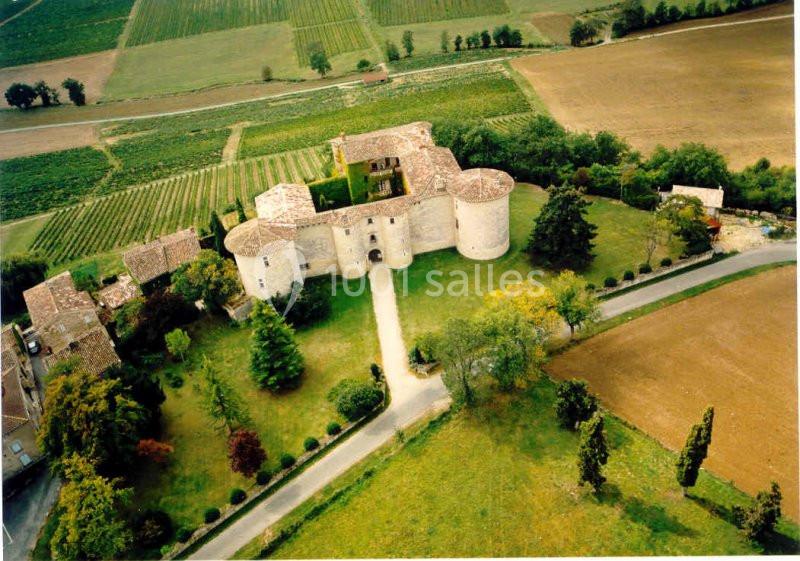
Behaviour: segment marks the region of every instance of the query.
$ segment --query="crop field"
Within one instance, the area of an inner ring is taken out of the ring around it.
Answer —
[[[505,115],[498,117],[487,119],[487,123],[493,128],[501,132],[506,133],[521,129],[525,124],[529,122],[534,115],[532,112],[526,112],[512,115]]]
[[[443,84],[431,90],[419,91],[414,88],[398,91],[390,98],[377,100],[332,112],[265,125],[249,127],[244,130],[240,151],[243,156],[252,156],[293,149],[321,143],[337,135],[343,129],[348,133],[353,134],[418,120],[469,119],[478,119],[531,110],[530,106],[513,81],[499,74],[484,77],[476,76],[470,80]]]
[[[691,425],[698,422],[706,405],[715,406],[714,434],[705,467],[750,494],[766,488],[773,479],[781,485],[784,512],[798,521],[798,482],[797,371],[796,266],[784,267],[733,282],[637,319],[595,336],[554,359],[545,369],[559,378],[576,377],[588,380],[590,388],[608,408],[676,451],[682,447]]]
[[[96,184],[105,177],[110,170],[110,166],[103,152],[90,148],[76,148],[59,152],[0,161],[0,208],[2,208],[2,221],[10,220],[46,211],[54,207],[72,204],[80,201],[93,190]]]
[[[793,29],[791,18],[683,33],[589,49],[516,59],[511,64],[528,79],[554,117],[568,128],[593,131],[606,129],[617,133],[647,155],[657,144],[673,147],[683,142],[703,142],[720,149],[734,169],[753,164],[759,157],[768,157],[775,165],[794,165],[794,129]]]
[[[332,56],[348,52],[368,49],[370,44],[360,23],[356,20],[335,22],[307,27],[295,28],[293,32],[294,41],[298,64],[303,67],[309,65],[310,47],[313,43],[318,42],[322,44],[327,55]]]
[[[287,4],[288,17],[293,27],[304,27],[346,20],[355,20],[358,15],[352,0],[316,0],[312,3],[305,0],[284,0]]]
[[[158,236],[191,226],[207,227],[212,209],[221,213],[239,197],[246,206],[252,207],[254,197],[279,182],[299,181],[320,176],[322,161],[319,149],[314,148],[217,166],[120,192],[56,212],[39,232],[30,248],[42,252],[53,265],[153,239]]]
[[[124,27],[134,0],[42,0],[42,2],[0,28],[0,67],[12,66],[106,50],[116,47],[117,39]]]
[[[508,7],[505,0],[369,0],[368,4],[373,16],[380,25],[387,26],[480,16],[508,13]]]
[[[160,0],[142,0],[125,46],[135,46],[164,40],[184,37],[216,31],[287,20],[286,0],[171,0],[167,2]]]
[[[0,22],[4,21],[31,5],[36,0],[0,0]]]

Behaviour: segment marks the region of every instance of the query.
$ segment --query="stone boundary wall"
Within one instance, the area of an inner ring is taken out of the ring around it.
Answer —
[[[653,272],[644,274],[639,274],[632,280],[626,281],[622,279],[616,287],[606,288],[600,288],[595,291],[595,295],[601,297],[615,293],[620,291],[672,273],[688,267],[708,261],[714,258],[716,252],[712,249],[707,252],[693,256],[680,260],[669,266],[656,268]]]
[[[220,518],[211,523],[204,523],[198,526],[189,540],[183,543],[177,541],[169,551],[160,558],[166,560],[181,558],[194,546],[212,532],[242,511],[265,499],[316,457],[332,447],[336,443],[372,419],[388,405],[387,393],[384,385],[384,400],[372,411],[358,420],[345,424],[342,428],[341,432],[335,435],[326,435],[319,439],[320,445],[317,449],[304,453],[298,457],[295,464],[278,472],[264,485],[260,485],[254,481],[247,491],[247,498],[241,503],[236,505],[226,504],[218,507],[221,513]]]

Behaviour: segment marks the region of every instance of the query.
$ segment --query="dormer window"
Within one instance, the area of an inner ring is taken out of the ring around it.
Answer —
[[[264,257],[262,258],[264,266],[265,267],[269,267],[269,262],[268,257]]]

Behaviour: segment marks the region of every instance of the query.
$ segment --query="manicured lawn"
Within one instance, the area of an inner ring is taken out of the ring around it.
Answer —
[[[192,326],[189,333],[194,341],[185,365],[169,365],[160,370],[168,400],[162,405],[164,433],[161,439],[176,447],[171,462],[165,469],[153,467],[143,470],[136,484],[135,506],[162,508],[172,515],[177,524],[198,525],[205,508],[225,505],[232,487],[247,489],[253,482],[231,472],[228,461],[225,435],[214,432],[203,408],[198,386],[202,382],[195,372],[205,355],[216,365],[220,375],[230,382],[248,405],[253,427],[259,434],[268,456],[268,468],[276,467],[281,453],[285,451],[297,455],[303,452],[302,441],[309,436],[322,437],[329,421],[340,420],[325,396],[338,380],[349,377],[368,379],[370,362],[380,360],[369,291],[358,298],[345,296],[340,292],[333,302],[333,315],[323,323],[298,332],[297,337],[307,363],[307,370],[300,389],[277,395],[258,389],[248,373],[250,328],[233,326],[221,319],[205,319]],[[184,376],[184,385],[177,389],[168,387],[165,374],[168,369]]]
[[[454,248],[415,256],[408,270],[395,272],[395,284],[400,315],[406,341],[411,341],[418,333],[435,328],[447,318],[456,315],[466,315],[477,309],[489,287],[490,278],[495,289],[500,287],[500,279],[504,272],[514,270],[526,277],[533,269],[524,250],[535,218],[548,197],[544,190],[528,184],[519,184],[511,195],[510,206],[511,210],[510,225],[511,247],[505,256],[484,263],[463,258]],[[626,269],[634,269],[645,260],[644,243],[648,214],[613,200],[590,196],[593,203],[589,208],[588,220],[598,226],[598,235],[595,239],[595,259],[584,275],[588,281],[600,286],[604,278],[610,275],[620,278]],[[680,245],[676,242],[670,247],[660,247],[654,256],[653,264],[668,254],[674,259],[680,254]],[[429,284],[426,278],[431,270],[441,271],[442,275],[433,278],[446,289],[440,297],[431,294],[436,287]],[[469,295],[462,295],[458,282],[461,277],[454,275],[453,271],[464,271],[468,277]],[[551,272],[542,271],[534,279],[546,284]],[[514,277],[506,277],[510,283],[514,281]],[[404,282],[408,293],[403,292]]]
[[[553,412],[554,384],[543,377],[515,395],[499,395],[483,391],[479,407],[455,414],[451,419],[423,432],[392,457],[372,457],[321,493],[327,497],[369,469],[373,475],[359,482],[272,554],[276,558],[462,557],[745,554],[757,552],[730,523],[713,513],[713,508],[745,503],[746,497],[731,486],[703,472],[691,498],[683,498],[674,476],[675,454],[662,448],[655,441],[606,414],[606,431],[610,445],[610,458],[605,471],[608,481],[599,498],[577,484],[576,458],[578,435],[557,426]],[[309,512],[318,495],[280,523],[285,526]],[[255,542],[240,554],[256,555],[260,546]],[[797,529],[783,527],[790,534]]]

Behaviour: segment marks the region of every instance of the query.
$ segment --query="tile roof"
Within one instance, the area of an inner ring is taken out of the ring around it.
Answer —
[[[98,300],[109,310],[114,310],[120,307],[127,302],[142,294],[138,286],[134,283],[131,275],[119,275],[118,281],[98,291],[97,296]]]
[[[485,202],[497,199],[510,193],[514,187],[514,179],[507,173],[499,170],[484,168],[477,168],[463,171],[448,184],[447,189],[455,198],[467,202]]]
[[[721,187],[716,189],[677,185],[673,185],[671,195],[682,195],[695,197],[699,198],[705,207],[714,208],[723,208],[724,191]]]
[[[200,250],[199,240],[192,227],[169,235],[163,236],[149,243],[138,246],[124,253],[123,260],[133,277],[140,283],[145,283],[164,274],[173,272],[182,264],[194,259]]]
[[[77,356],[79,365],[89,373],[99,375],[112,366],[121,362],[105,329],[99,323],[98,325],[49,355],[44,358],[45,364],[49,368],[55,364],[72,356]]]
[[[17,368],[6,368],[4,363],[2,374],[2,434],[5,435],[25,424],[30,421],[31,417],[26,407],[21,378],[21,371]],[[2,359],[6,359],[4,350]]]
[[[23,292],[23,295],[33,326],[37,327],[46,323],[55,315],[65,311],[94,309],[94,303],[87,292],[80,292],[76,290],[70,272],[66,271],[39,284]]]
[[[447,184],[456,176],[461,173],[461,169],[451,151],[447,148],[433,146],[409,153],[401,161],[402,172],[407,182],[411,193],[420,197],[425,197],[445,194]]]
[[[296,234],[296,227],[274,224],[270,220],[263,218],[254,218],[235,227],[229,232],[224,241],[225,247],[234,254],[249,257],[263,256],[271,252],[274,248],[283,246],[285,241],[294,239]]]
[[[333,147],[341,150],[345,163],[350,164],[379,158],[392,157],[400,157],[426,146],[433,146],[433,141],[431,135],[431,124],[426,122],[415,122],[409,124],[351,136],[343,135],[330,141]]]
[[[267,219],[274,223],[292,223],[297,219],[313,217],[316,212],[309,187],[305,185],[280,183],[255,198],[255,203],[259,217]]]

